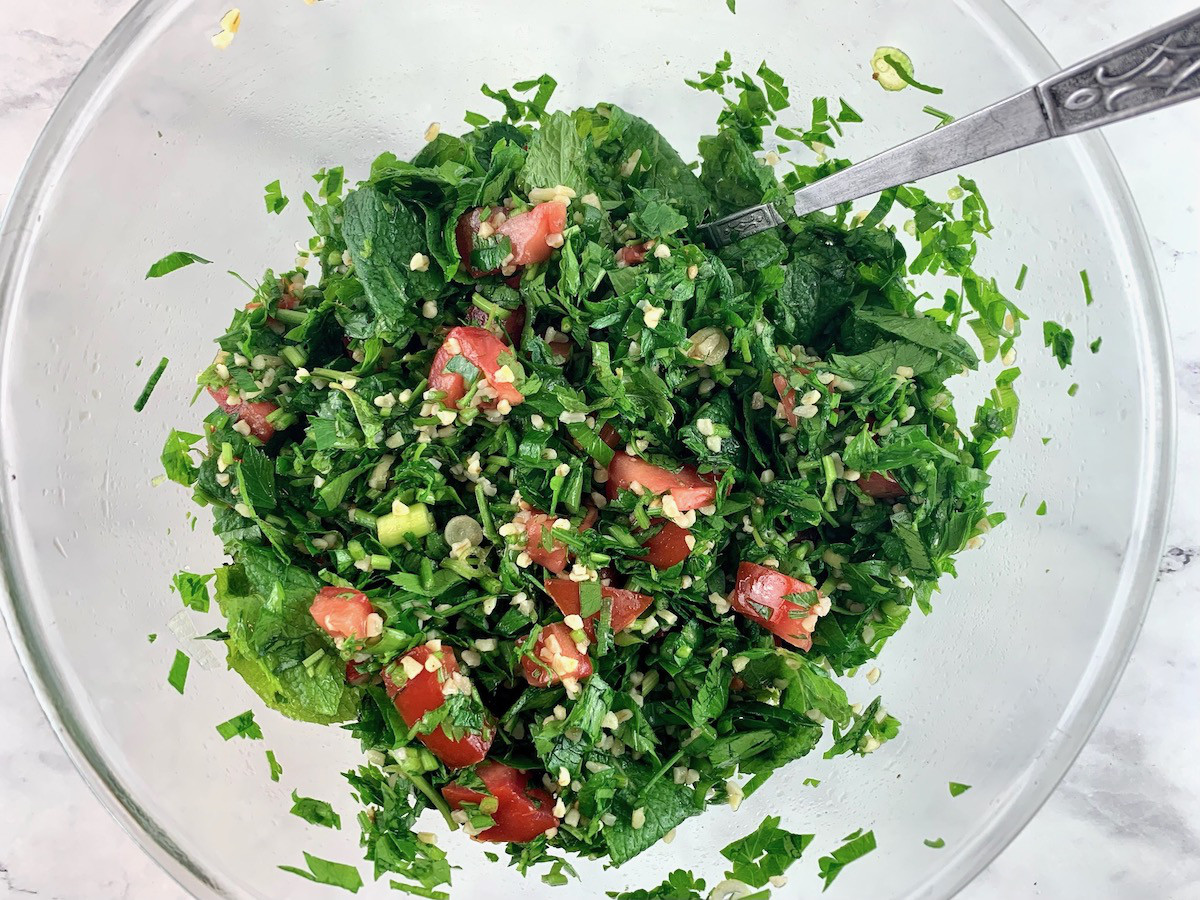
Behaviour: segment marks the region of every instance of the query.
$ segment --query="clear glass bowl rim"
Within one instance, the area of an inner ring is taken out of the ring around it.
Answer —
[[[1107,142],[1098,133],[1084,137],[1085,151],[1123,225],[1137,294],[1144,295],[1142,348],[1145,352],[1141,375],[1145,419],[1158,435],[1142,477],[1140,517],[1134,522],[1132,543],[1139,548],[1129,578],[1130,589],[1123,606],[1111,616],[1088,675],[1078,686],[1059,724],[1060,739],[1027,768],[1025,782],[995,811],[984,830],[961,848],[931,880],[909,895],[913,898],[950,897],[967,885],[1019,834],[1059,784],[1094,730],[1132,653],[1153,592],[1158,561],[1164,549],[1175,472],[1176,434],[1173,365],[1165,305],[1150,248],[1136,205]],[[140,847],[192,895],[234,896],[218,873],[206,871],[166,834],[128,791],[88,736],[66,696],[52,662],[41,650],[27,610],[29,594],[13,537],[15,508],[0,482],[0,610],[26,674],[53,730],[85,782]],[[133,57],[192,0],[139,0],[97,48],[59,103],[26,162],[0,226],[0,353],[11,332],[9,325],[23,281],[25,250],[36,234],[43,184],[53,184],[103,100],[118,85],[125,62]],[[1059,68],[1055,58],[1004,0],[956,0],[1026,67],[1030,80]],[[0,430],[0,470],[8,470],[4,430]]]

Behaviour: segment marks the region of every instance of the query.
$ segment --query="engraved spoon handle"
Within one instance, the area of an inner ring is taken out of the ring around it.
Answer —
[[[1198,9],[1062,71],[1020,93],[806,186],[795,194],[795,214],[802,215],[865,197],[887,188],[917,180],[1059,136],[1074,134],[1200,96],[1200,13]],[[779,211],[769,204],[743,210],[702,227],[709,244],[719,247],[784,223]]]

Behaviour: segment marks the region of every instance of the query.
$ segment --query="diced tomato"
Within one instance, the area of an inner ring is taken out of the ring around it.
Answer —
[[[653,246],[653,241],[631,245],[620,248],[615,255],[618,267],[634,266],[642,263]]]
[[[544,261],[549,258],[554,249],[546,240],[553,235],[560,235],[566,226],[566,204],[553,201],[536,205],[528,211],[511,216],[493,228],[496,234],[508,237],[511,247],[511,266],[524,266]],[[475,246],[476,237],[484,221],[491,223],[499,219],[500,208],[477,208],[463,214],[456,225],[456,245],[465,268],[472,277],[477,278],[492,274],[499,270],[481,271],[470,265],[471,253]]]
[[[579,681],[592,675],[593,668],[588,655],[580,651],[571,635],[571,628],[560,622],[543,627],[532,653],[544,665],[539,665],[527,656],[522,657],[521,663],[527,683],[536,687],[548,687],[569,678]]]
[[[614,499],[620,489],[629,489],[634,482],[656,496],[669,492],[681,512],[709,505],[715,501],[716,493],[715,478],[710,475],[700,475],[693,465],[684,466],[679,472],[673,472],[617,450],[609,464],[607,488],[609,499]]]
[[[788,425],[795,427],[799,420],[795,412],[796,402],[796,392],[790,387],[786,378],[776,372],[773,376],[773,383],[780,398]]]
[[[372,604],[362,592],[349,588],[329,586],[323,588],[316,594],[309,611],[317,625],[333,638],[352,638],[362,641],[368,637],[368,628],[367,619],[374,611]]]
[[[509,315],[502,319],[493,319],[488,330],[502,338],[506,338],[513,346],[520,341],[526,320],[526,307],[522,304],[509,311]],[[467,325],[486,327],[489,319],[489,314],[473,304],[468,310],[466,317]]]
[[[508,237],[511,243],[512,264],[519,266],[529,265],[545,261],[550,257],[554,249],[546,240],[553,235],[560,235],[566,226],[567,207],[565,203],[552,201],[538,204],[528,211],[510,217],[497,228],[497,233]]]
[[[660,569],[671,568],[687,558],[691,551],[688,540],[691,532],[670,521],[664,520],[652,520],[652,526],[661,526],[660,530],[642,543],[647,552],[637,559],[645,561]]]
[[[463,266],[471,277],[478,278],[497,273],[498,269],[488,270],[481,270],[474,268],[471,264],[471,257],[475,244],[475,238],[484,219],[484,211],[489,219],[497,212],[499,208],[476,208],[463,213],[456,225],[456,244]]]
[[[857,482],[857,486],[865,493],[876,499],[889,500],[895,500],[905,497],[906,493],[903,487],[886,473],[874,472],[861,477]]]
[[[364,685],[370,681],[370,674],[360,670],[354,661],[350,661],[346,663],[345,672],[345,678],[346,682],[354,686],[360,686]]]
[[[553,813],[554,800],[552,796],[541,787],[529,787],[529,774],[500,763],[490,761],[477,766],[475,772],[498,803],[496,810],[490,814],[495,824],[474,837],[478,841],[526,843],[533,840],[559,824]],[[464,803],[478,804],[486,798],[485,794],[452,782],[441,790],[452,810],[459,810]]]
[[[819,618],[829,611],[829,600],[820,595],[813,586],[770,568],[749,562],[741,562],[738,569],[736,586],[730,597],[731,607],[756,622],[786,642],[807,651],[812,645],[811,637]],[[813,604],[806,605],[784,598],[809,592],[813,593]]]
[[[552,540],[550,549],[545,546],[543,540],[543,530],[548,524],[552,526],[557,517],[552,517],[535,510],[529,516],[525,523],[527,539],[526,550],[533,562],[540,564],[555,574],[560,574],[567,566],[569,559],[569,552],[565,544],[557,540]],[[578,530],[582,533],[590,529],[599,515],[594,507],[588,507]]]
[[[270,440],[276,431],[274,427],[266,418],[280,407],[270,401],[245,401],[237,403],[230,403],[228,397],[229,391],[228,387],[223,386],[216,389],[209,387],[208,391],[220,407],[239,421],[245,422],[254,436],[264,443]]]
[[[600,439],[610,448],[616,448],[622,439],[619,434],[611,424],[605,423],[602,427],[599,434]]]
[[[652,604],[654,598],[640,593],[602,585],[602,597],[608,598],[611,608],[611,629],[614,634],[628,627]],[[545,586],[557,606],[564,616],[580,614],[579,583],[564,579],[554,579],[545,582]],[[595,638],[595,625],[601,614],[596,613],[584,619],[584,629],[590,640]]]
[[[446,365],[454,355],[451,351],[451,341],[457,342],[459,352],[469,362],[479,369],[489,385],[494,389],[499,400],[505,400],[514,406],[520,404],[524,398],[512,383],[495,381],[495,375],[501,367],[499,356],[512,353],[511,349],[492,333],[483,328],[459,325],[448,332],[445,342],[436,354],[431,367],[429,382],[430,389],[445,392],[444,404],[453,409],[466,392],[465,381],[459,373],[446,371]]]
[[[427,713],[440,707],[446,700],[444,688],[459,672],[453,649],[446,645],[435,651],[425,644],[410,651],[383,672],[384,685],[397,710],[410,728]],[[461,768],[479,763],[485,758],[495,736],[495,724],[489,719],[481,733],[469,732],[457,738],[451,738],[440,725],[428,734],[419,735],[419,740],[450,768]],[[402,680],[405,659],[410,659],[421,666],[421,670]],[[425,667],[430,658],[436,658],[440,664],[433,672]]]

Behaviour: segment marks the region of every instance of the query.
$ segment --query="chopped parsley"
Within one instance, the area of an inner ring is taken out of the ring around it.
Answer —
[[[265,753],[269,768],[271,781],[278,782],[283,772],[283,767],[278,761],[273,750],[266,750]]]
[[[168,254],[149,267],[145,279],[158,278],[182,268],[197,263],[210,265],[211,261],[191,252],[183,251],[177,251]]]
[[[279,869],[302,877],[313,882],[341,888],[355,894],[364,886],[357,868],[346,864],[325,860],[303,852],[307,870],[291,866],[279,865]]]
[[[949,782],[949,791],[952,797],[956,797],[969,790],[972,786],[955,782]]]
[[[264,737],[260,727],[255,721],[253,711],[249,710],[216,726],[216,729],[222,738],[227,741],[235,737],[241,737],[254,740],[260,740]]]
[[[340,830],[341,826],[341,819],[328,802],[312,798],[300,797],[297,791],[293,790],[292,795],[293,803],[290,812],[310,823],[318,826]],[[277,764],[272,764],[273,774]]]
[[[204,614],[210,610],[210,597],[207,585],[213,578],[213,574],[199,575],[193,574],[182,570],[173,577],[173,589],[178,590],[183,606]]]
[[[1045,516],[1047,512],[1047,505],[1045,500],[1042,500],[1036,511],[1036,515],[1041,516]]]
[[[765,887],[771,878],[780,876],[799,858],[813,839],[812,834],[797,834],[780,828],[780,817],[767,816],[753,833],[728,845],[720,852],[732,865],[726,876],[754,887]]]
[[[620,892],[608,892],[607,896],[616,900],[704,900],[706,884],[704,880],[697,878],[687,870],[678,869],[671,872],[661,884],[653,888]]]
[[[187,676],[190,664],[190,659],[184,652],[176,650],[174,658],[168,676],[168,682],[176,691],[182,695],[184,693]]]
[[[945,847],[945,840],[941,837],[936,839],[924,839],[925,846],[934,849],[940,849]]]
[[[843,845],[827,856],[821,857],[818,861],[820,876],[824,882],[823,891],[828,889],[846,865],[861,858],[876,849],[877,845],[873,831],[864,832],[859,830],[843,839]]]
[[[464,134],[438,133],[410,160],[385,152],[363,173],[324,168],[302,200],[309,216],[308,267],[269,272],[230,297],[233,315],[198,383],[218,400],[201,424],[169,433],[160,456],[167,478],[192,491],[232,561],[208,576],[181,571],[172,582],[186,608],[219,611],[228,664],[270,708],[296,720],[347,728],[367,758],[345,776],[364,811],[357,817],[372,875],[419,897],[445,897],[453,870],[446,851],[418,837],[416,822],[428,810],[471,833],[501,826],[489,767],[447,766],[435,734],[488,746],[487,759],[521,764],[533,787],[555,786],[556,824],[507,847],[507,864],[557,886],[574,877],[578,856],[622,866],[714,803],[736,803],[832,735],[826,757],[878,752],[901,728],[877,696],[860,709],[833,678],[865,665],[930,597],[975,536],[1003,519],[987,499],[991,462],[1017,425],[1019,368],[1002,368],[978,409],[955,409],[956,378],[1012,351],[1027,317],[975,262],[977,240],[994,229],[980,186],[963,176],[945,201],[909,185],[887,190],[864,215],[846,206],[798,219],[790,214],[791,192],[849,164],[829,151],[860,114],[839,98],[801,98],[766,64],[743,74],[728,53],[689,83],[718,106],[716,129],[700,138],[694,167],[648,122],[612,103],[554,112],[550,75],[483,92],[494,112],[467,114]],[[771,818],[724,850],[732,878],[761,886],[778,877],[811,841]],[[715,251],[699,240],[701,223],[761,202],[778,205],[788,226]],[[737,593],[741,567],[788,576],[792,590],[770,602]],[[284,870],[354,891],[363,884],[356,869],[305,855],[308,868]],[[441,702],[404,718],[404,684],[437,670]],[[875,847],[869,831],[820,861],[824,880]],[[293,794],[293,813],[327,828],[341,823],[330,804]],[[705,883],[680,870],[645,898],[701,895]],[[224,739],[264,736],[250,711],[216,727]],[[510,221],[562,222],[531,246]],[[924,282],[943,276],[956,287],[933,298]],[[265,190],[271,212],[285,203],[278,181]],[[413,669],[416,651],[439,656]],[[272,780],[283,771],[267,751]]]
[[[135,412],[141,412],[145,407],[149,399],[165,370],[169,362],[168,357],[163,357],[158,364],[149,377],[145,385],[134,404],[134,408]]]
[[[1052,321],[1045,321],[1043,325],[1043,336],[1045,346],[1050,349],[1061,369],[1065,369],[1071,363],[1075,340],[1073,333],[1068,329]]]
[[[1098,337],[1088,345],[1091,353],[1095,354],[1099,352],[1102,342],[1102,337]]]
[[[273,182],[265,186],[265,193],[264,200],[267,212],[277,214],[281,213],[284,208],[288,205],[290,199],[282,194],[281,181],[277,179]]]

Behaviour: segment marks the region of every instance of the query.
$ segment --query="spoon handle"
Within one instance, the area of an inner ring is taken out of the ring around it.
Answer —
[[[824,178],[795,193],[795,213],[801,215],[856,200],[885,189],[953,169],[1055,137],[1074,134],[1200,96],[1200,8],[1060,72],[1022,92]],[[783,223],[778,210],[768,204],[734,213],[706,226],[708,241],[715,246],[724,245]]]

